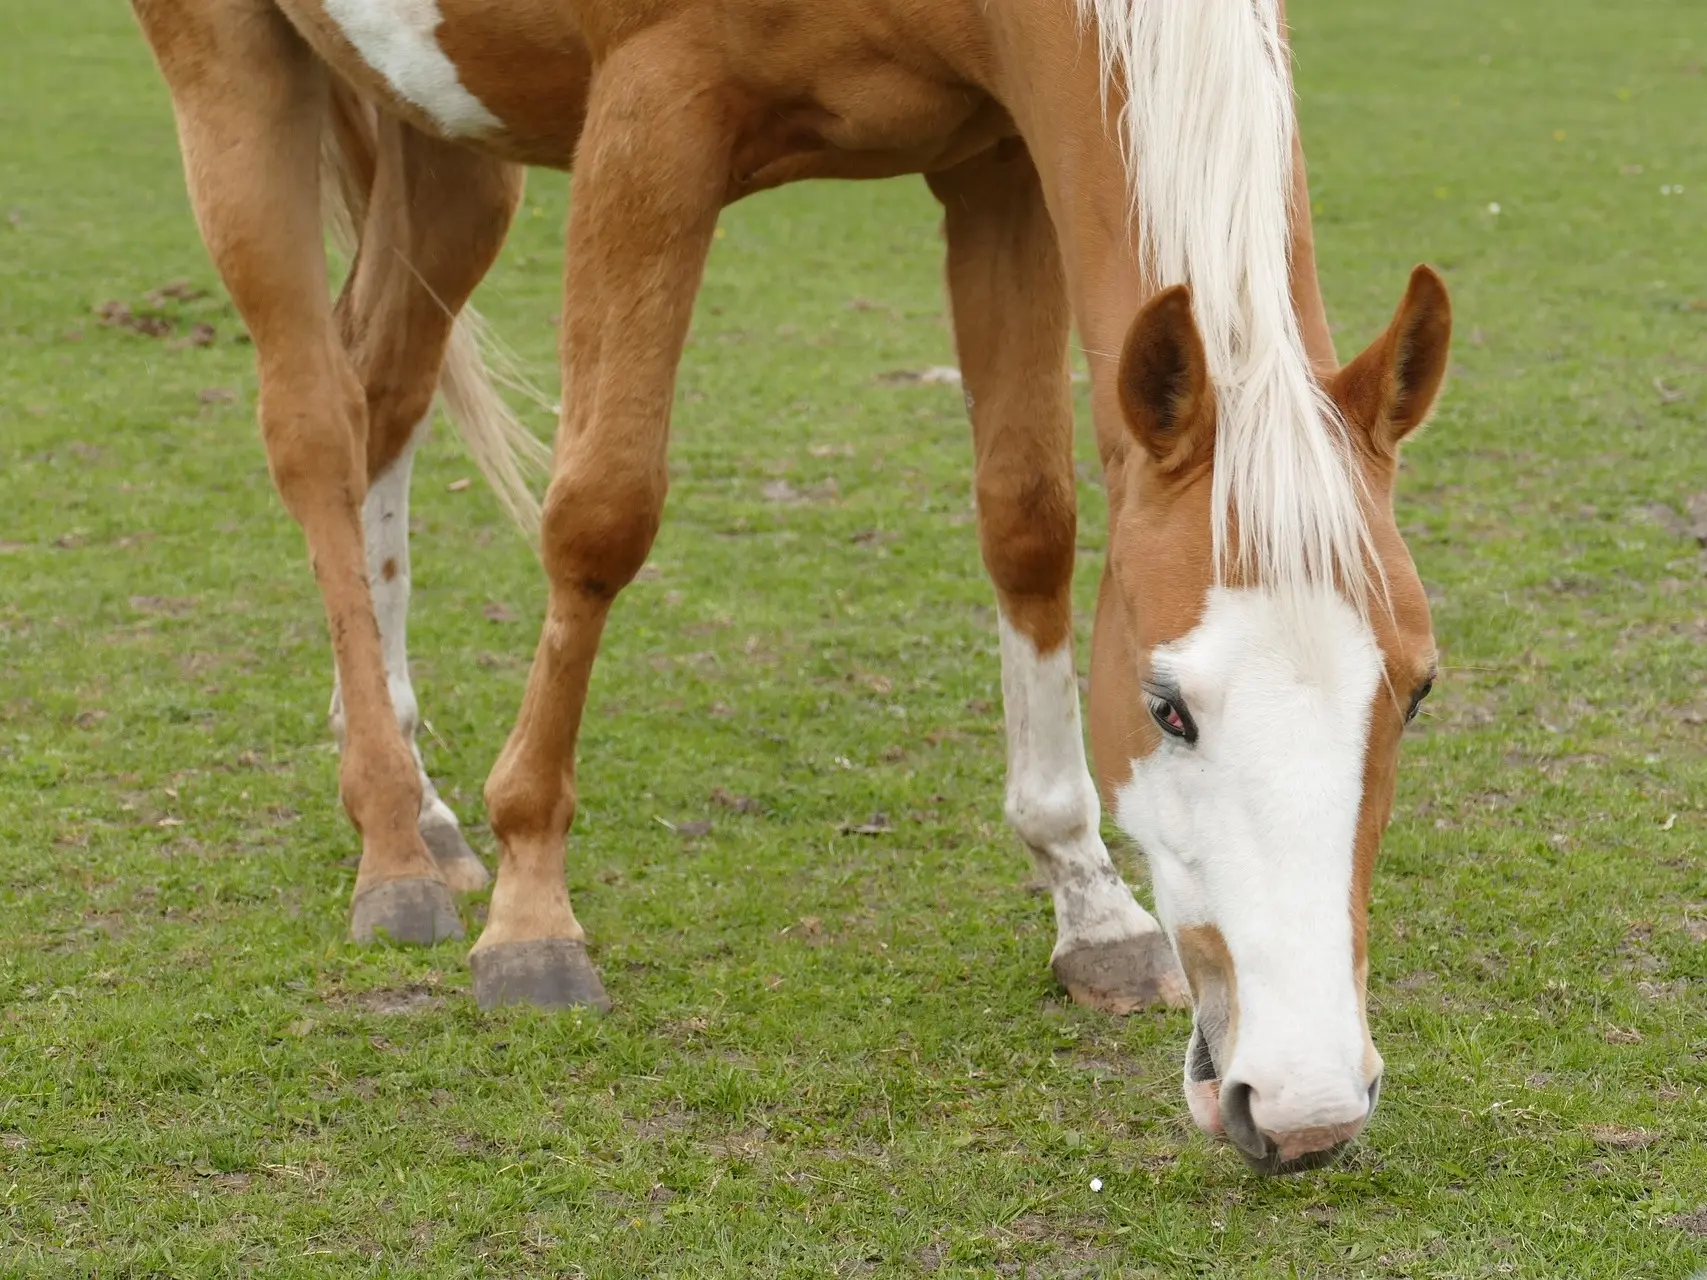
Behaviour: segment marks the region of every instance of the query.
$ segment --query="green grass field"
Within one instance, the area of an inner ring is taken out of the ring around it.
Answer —
[[[993,611],[971,528],[968,434],[955,390],[885,377],[948,362],[935,210],[919,181],[793,189],[728,211],[680,382],[670,512],[649,573],[619,602],[593,686],[569,879],[617,1010],[607,1018],[476,1012],[462,946],[364,951],[344,940],[357,843],[339,808],[325,714],[331,664],[299,534],[272,493],[255,429],[253,364],[187,215],[165,94],[122,4],[0,2],[0,1271],[8,1274],[753,1276],[1686,1277],[1707,1260],[1707,576],[1693,530],[1707,537],[1707,44],[1700,0],[1293,1],[1297,57],[1326,291],[1345,357],[1378,332],[1419,258],[1443,268],[1459,309],[1454,374],[1440,417],[1408,454],[1400,518],[1432,594],[1446,677],[1412,739],[1374,896],[1372,1022],[1389,1067],[1381,1111],[1338,1170],[1266,1183],[1191,1130],[1179,1089],[1186,1014],[1110,1019],[1068,1007],[1047,974],[1050,912],[1001,816],[1002,751]],[[443,429],[417,469],[413,651],[431,769],[487,854],[480,785],[511,723],[544,601],[543,575]],[[481,305],[549,382],[566,182],[542,174]],[[166,299],[167,337],[101,324],[95,310],[183,279],[208,297]],[[1086,422],[1080,592],[1086,618],[1105,535]],[[891,831],[841,835],[881,811]]]

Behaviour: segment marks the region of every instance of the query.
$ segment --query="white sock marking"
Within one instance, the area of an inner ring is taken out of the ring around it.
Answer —
[[[425,770],[416,740],[419,723],[418,703],[409,674],[407,647],[407,622],[411,591],[409,548],[409,495],[413,460],[418,443],[426,436],[426,422],[421,423],[396,461],[372,483],[362,508],[369,584],[380,632],[388,689],[397,721],[414,754],[423,788],[422,819],[426,823],[458,825],[455,815],[439,797]],[[330,714],[334,734],[342,747],[346,729],[340,682],[335,674]]]
[[[1045,656],[1003,616],[999,622],[1008,764],[1005,812],[1010,823],[1032,853],[1037,867],[1052,891],[1058,931],[1056,956],[1081,946],[1136,937],[1156,931],[1159,926],[1136,901],[1114,867],[1100,833],[1100,803],[1087,764],[1080,719],[1079,694],[1070,641]]]

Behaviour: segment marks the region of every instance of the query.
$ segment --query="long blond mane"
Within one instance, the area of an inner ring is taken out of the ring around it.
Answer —
[[[1230,569],[1286,595],[1335,583],[1361,607],[1367,594],[1370,538],[1361,497],[1361,482],[1339,413],[1312,376],[1291,292],[1289,255],[1294,115],[1290,69],[1277,0],[1076,0],[1081,17],[1098,36],[1106,99],[1125,94],[1118,121],[1143,255],[1156,285],[1189,284],[1217,396],[1218,422],[1211,508],[1218,574]]]

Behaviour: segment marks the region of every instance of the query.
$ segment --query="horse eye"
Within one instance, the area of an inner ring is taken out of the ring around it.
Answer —
[[[1196,741],[1197,729],[1184,703],[1177,697],[1148,692],[1147,697],[1152,716],[1164,733],[1190,744]]]
[[[1413,693],[1405,718],[1407,723],[1411,722],[1416,716],[1424,699],[1429,695],[1433,687],[1433,679],[1431,678]]]

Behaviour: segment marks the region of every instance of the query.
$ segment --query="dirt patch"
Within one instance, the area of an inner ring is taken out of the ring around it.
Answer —
[[[1666,1220],[1666,1225],[1698,1237],[1707,1237],[1707,1204],[1690,1213],[1677,1215]]]
[[[118,299],[105,300],[94,308],[95,322],[104,327],[123,330],[152,339],[173,338],[165,345],[175,349],[213,346],[219,336],[215,327],[206,321],[194,319],[184,312],[198,304],[214,304],[205,290],[198,289],[186,281],[174,281],[146,293],[141,301],[134,305]],[[66,334],[66,340],[80,341],[81,332]]]
[[[840,496],[839,486],[834,477],[830,477],[806,489],[798,489],[785,478],[767,482],[762,489],[763,498],[768,502],[786,505],[797,505],[805,503],[832,501]]]
[[[1660,1135],[1647,1130],[1608,1124],[1589,1127],[1588,1134],[1600,1146],[1618,1149],[1637,1149],[1651,1145],[1660,1140]]]
[[[1686,909],[1682,924],[1684,932],[1693,943],[1707,943],[1707,903],[1690,904]]]
[[[130,597],[128,602],[132,610],[140,614],[158,616],[183,617],[192,613],[200,603],[198,599],[193,597],[160,597],[139,595]]]
[[[400,988],[382,988],[361,992],[346,992],[328,997],[326,1003],[329,1007],[379,1015],[417,1015],[434,1012],[444,1007],[446,1002],[444,997],[425,984],[414,984]]]
[[[925,385],[959,386],[963,383],[959,368],[948,366],[932,366],[919,370],[892,370],[877,375],[875,380],[878,384],[888,386]]]
[[[762,816],[765,812],[764,806],[758,801],[750,797],[733,793],[720,785],[713,788],[709,798],[713,804],[740,814]]]
[[[894,828],[887,815],[882,812],[876,812],[866,821],[856,823],[850,820],[843,821],[837,828],[839,834],[846,835],[877,836],[892,832]]]
[[[1685,498],[1681,512],[1667,503],[1653,503],[1639,509],[1637,514],[1664,529],[1675,537],[1692,540],[1702,547],[1707,547],[1707,493],[1698,493]]]
[[[809,946],[821,946],[834,940],[827,932],[822,918],[814,915],[801,916],[794,924],[787,926],[781,931],[783,935],[793,936]]]

